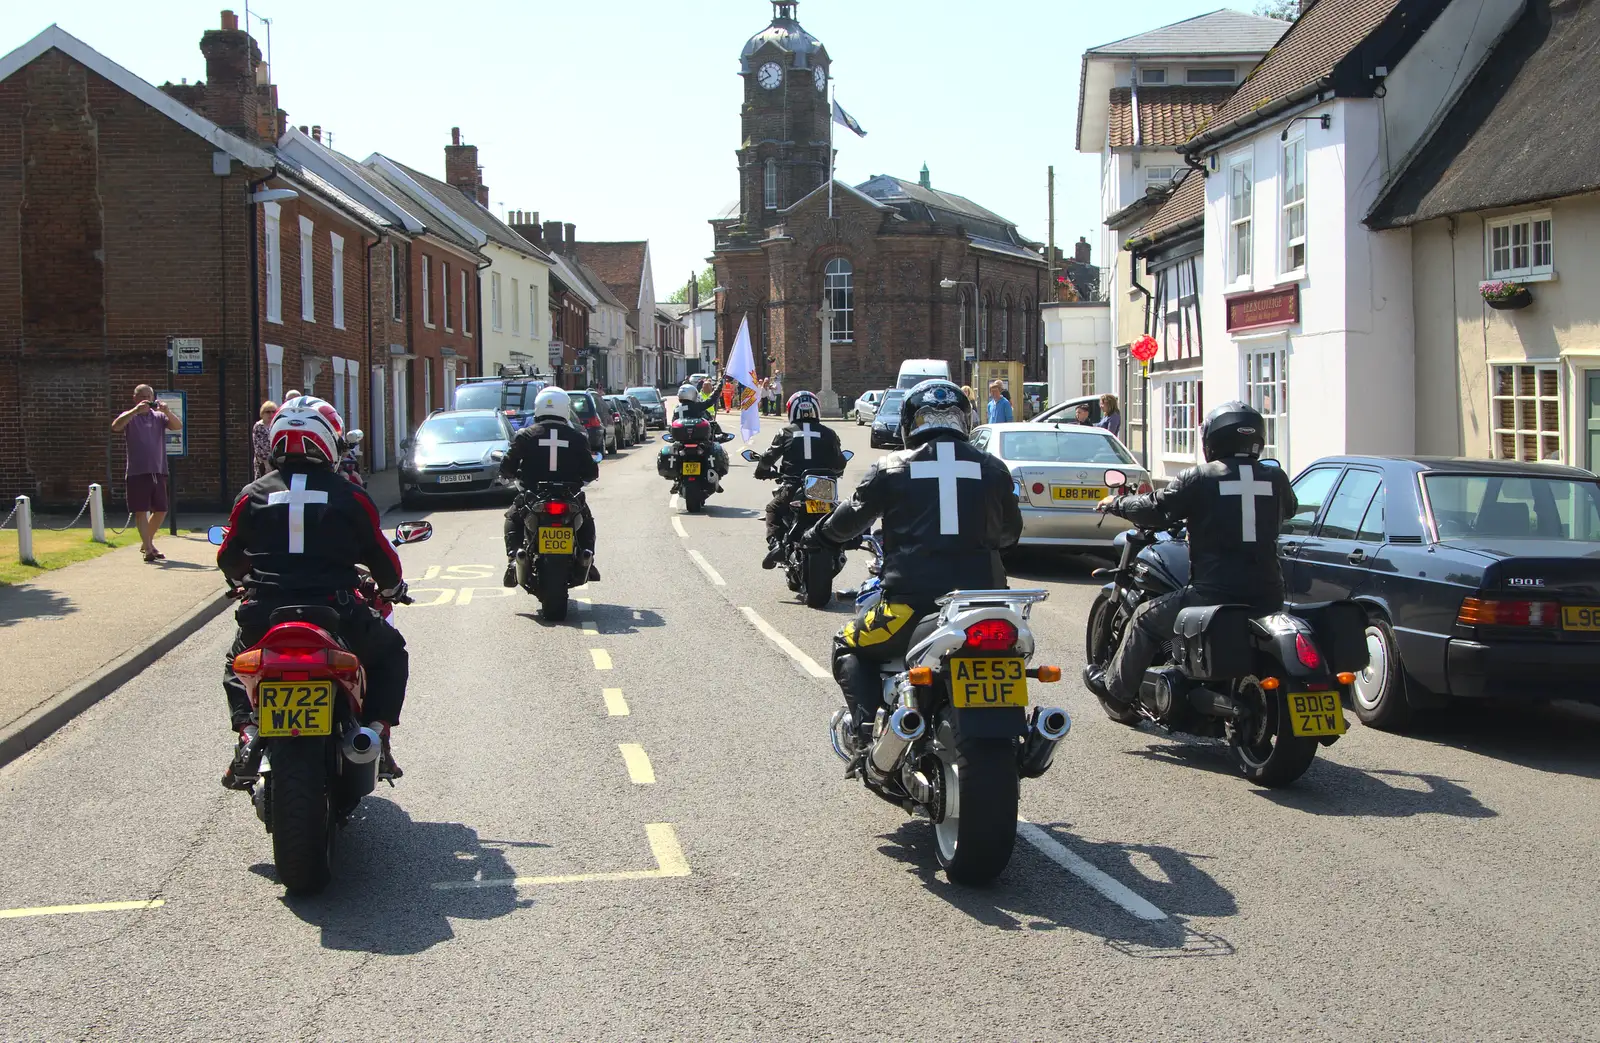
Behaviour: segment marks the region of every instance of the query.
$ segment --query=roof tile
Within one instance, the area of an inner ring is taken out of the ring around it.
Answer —
[[[1194,219],[1203,215],[1205,204],[1205,177],[1198,171],[1190,170],[1171,192],[1166,201],[1145,223],[1134,237],[1144,240],[1155,240]]]
[[[1213,87],[1142,87],[1139,96],[1141,145],[1148,147],[1180,145],[1185,142],[1210,118],[1225,105],[1236,88],[1230,86]],[[1114,88],[1110,94],[1110,145],[1114,148],[1135,145],[1131,88]]]
[[[630,312],[637,307],[639,298],[648,243],[644,241],[625,241],[621,242],[578,242],[577,249],[579,260],[597,275]]]

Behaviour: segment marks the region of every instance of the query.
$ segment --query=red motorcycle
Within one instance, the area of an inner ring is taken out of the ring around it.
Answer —
[[[248,769],[236,777],[248,785],[257,814],[273,838],[274,860],[279,880],[291,894],[318,893],[330,881],[335,834],[378,783],[381,735],[361,722],[366,685],[364,666],[337,638],[340,616],[334,605],[281,606],[271,614],[268,631],[257,644],[233,657],[233,671],[243,685],[255,711],[256,723],[245,730],[249,740],[244,759]],[[388,619],[394,606],[381,595],[374,580],[364,572],[356,596]],[[401,522],[392,541],[397,546],[421,542],[432,537],[430,522]],[[222,545],[227,528],[215,526],[208,533],[211,544]]]

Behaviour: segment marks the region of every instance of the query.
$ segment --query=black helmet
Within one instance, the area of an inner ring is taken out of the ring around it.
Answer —
[[[1216,407],[1207,415],[1203,431],[1203,447],[1206,461],[1214,461],[1227,457],[1247,457],[1252,460],[1259,458],[1265,446],[1265,423],[1263,417],[1254,407],[1239,401],[1231,401]]]
[[[919,382],[906,394],[900,413],[902,441],[907,448],[913,448],[927,441],[936,434],[943,432],[955,435],[964,441],[970,433],[971,402],[959,387],[948,379],[936,378]]]

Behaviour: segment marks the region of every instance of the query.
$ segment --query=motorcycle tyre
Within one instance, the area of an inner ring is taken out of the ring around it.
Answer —
[[[1319,744],[1316,739],[1294,736],[1288,714],[1274,711],[1272,750],[1263,758],[1246,747],[1237,731],[1231,731],[1229,738],[1230,755],[1238,771],[1252,782],[1270,788],[1281,788],[1296,782],[1311,766]],[[1244,690],[1245,681],[1235,685],[1235,696],[1243,701],[1250,701],[1250,697]],[[1270,701],[1275,707],[1280,700],[1275,695]]]
[[[1086,629],[1085,657],[1087,662],[1104,668],[1110,664],[1111,652],[1099,647],[1103,642],[1102,634],[1109,635],[1109,621],[1103,620],[1102,613],[1115,610],[1115,601],[1102,592],[1092,607]],[[1105,697],[1096,695],[1106,715],[1116,723],[1136,728],[1141,716],[1136,708]]]
[[[968,886],[987,886],[1007,868],[1015,845],[1020,786],[1015,745],[1011,739],[968,739],[955,750],[960,768],[959,816],[954,826],[947,829],[945,822],[934,823],[936,855],[950,882]],[[953,775],[945,757],[952,751],[939,751],[947,788]]]
[[[536,596],[540,603],[543,618],[551,622],[562,622],[566,620],[569,610],[569,600],[566,562],[542,561],[535,580]]]
[[[276,742],[270,749],[270,826],[277,877],[289,894],[299,896],[320,893],[331,880],[335,826],[329,789],[327,740]]]
[[[685,484],[683,495],[686,508],[689,514],[700,513],[703,509],[708,495],[699,482]]]
[[[830,556],[826,551],[817,550],[808,552],[804,556],[802,595],[807,606],[813,608],[825,608],[833,599],[832,581],[835,574],[831,566]]]

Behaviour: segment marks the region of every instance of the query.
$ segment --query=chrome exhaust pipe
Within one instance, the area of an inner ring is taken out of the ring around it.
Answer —
[[[847,708],[841,707],[831,718],[830,735],[834,752],[843,761],[850,763],[856,744],[854,719]]]
[[[898,769],[910,745],[923,737],[925,730],[925,720],[915,708],[902,707],[889,716],[886,725],[875,740],[870,756],[873,767],[883,775],[890,775]]]
[[[345,733],[341,746],[341,753],[347,761],[356,765],[365,765],[377,760],[381,753],[381,735],[375,730],[366,726],[361,726],[352,729]]]
[[[1023,778],[1031,779],[1040,777],[1048,771],[1052,764],[1057,743],[1069,733],[1071,726],[1070,715],[1062,708],[1040,708],[1035,711],[1032,726],[1019,752],[1018,759],[1019,775]]]

